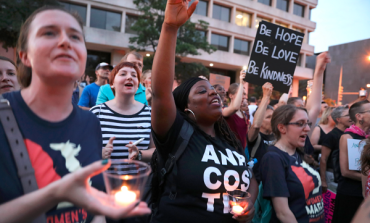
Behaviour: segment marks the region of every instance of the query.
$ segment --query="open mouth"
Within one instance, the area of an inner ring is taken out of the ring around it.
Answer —
[[[305,141],[307,137],[306,133],[305,135],[300,135],[300,140],[301,138],[304,142]]]
[[[218,104],[216,105],[220,104],[220,100],[216,98],[217,99],[213,99],[211,102],[211,104]]]
[[[0,88],[3,89],[12,88],[14,86],[8,85],[3,85],[5,86],[1,86]]]
[[[127,87],[133,87],[133,84],[132,83],[128,83],[123,86]]]

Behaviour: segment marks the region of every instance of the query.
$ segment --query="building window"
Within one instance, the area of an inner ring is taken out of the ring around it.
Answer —
[[[195,11],[193,12],[196,14],[204,16],[207,16],[208,7],[208,3],[207,1],[199,0],[198,4]],[[189,7],[194,1],[196,0],[191,0],[189,4]]]
[[[263,4],[271,6],[271,0],[259,0],[257,1]]]
[[[82,20],[84,25],[86,25],[86,18],[87,10],[86,6],[84,6],[68,3],[64,2],[60,2],[61,5],[68,11],[72,13],[76,13],[80,16]]]
[[[224,51],[228,51],[229,47],[229,37],[221,35],[215,34],[212,33],[211,38],[211,44],[219,50]]]
[[[249,55],[249,50],[250,42],[248,41],[238,39],[234,39],[234,53],[245,55]]]
[[[137,34],[137,31],[132,30],[131,27],[134,26],[138,19],[138,17],[136,16],[134,16],[126,14],[125,21],[125,33],[136,34]]]
[[[251,14],[239,11],[236,11],[236,16],[235,21],[236,25],[240,26],[251,27],[251,19],[252,15]]]
[[[280,9],[284,11],[288,12],[289,5],[289,1],[287,0],[277,0],[276,4],[276,8]]]
[[[102,62],[110,63],[111,61],[111,54],[106,52],[97,51],[87,50],[87,57],[85,73],[91,77],[94,77],[92,78],[96,79],[95,69],[98,64]]]
[[[287,28],[290,26],[288,25],[283,23],[277,22],[274,23],[283,27]]]
[[[121,24],[121,14],[104,10],[93,8],[91,8],[91,12],[90,25],[91,27],[109,30],[116,31],[120,32]]]
[[[297,62],[297,66],[302,66],[302,60],[303,54],[299,54]]]
[[[304,34],[305,32],[305,30],[299,28],[293,27],[292,29],[296,31],[300,32]],[[305,34],[303,41],[301,42],[305,43],[308,43],[308,38]]]
[[[304,6],[300,5],[296,3],[294,3],[293,15],[294,14],[298,16],[303,17],[304,17]]]
[[[218,19],[223,21],[230,22],[230,8],[229,8],[214,4],[213,9],[213,17],[214,19]]]
[[[271,19],[261,18],[263,17],[257,17],[255,21],[256,23],[256,24],[255,26],[257,30],[259,26],[259,23],[263,20],[264,21],[271,22]]]

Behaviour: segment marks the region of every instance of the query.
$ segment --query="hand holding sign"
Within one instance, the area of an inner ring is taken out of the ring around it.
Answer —
[[[288,93],[290,85],[292,85],[295,68],[299,57],[299,53],[302,45],[304,34],[293,30],[264,21],[262,21],[259,26],[249,63],[245,80],[250,83],[262,86],[265,82],[270,82],[274,85],[275,89],[283,93]]]

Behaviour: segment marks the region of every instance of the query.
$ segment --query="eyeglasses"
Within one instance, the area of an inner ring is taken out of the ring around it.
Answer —
[[[304,128],[307,126],[311,127],[312,126],[312,122],[296,122],[292,123],[288,123],[285,125],[296,125],[297,127]]]

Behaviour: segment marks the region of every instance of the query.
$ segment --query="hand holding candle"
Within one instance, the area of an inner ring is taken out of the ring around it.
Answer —
[[[127,186],[122,186],[120,191],[115,194],[115,200],[117,204],[124,206],[126,206],[136,201],[136,197],[137,197],[135,193],[131,191],[128,190]]]

